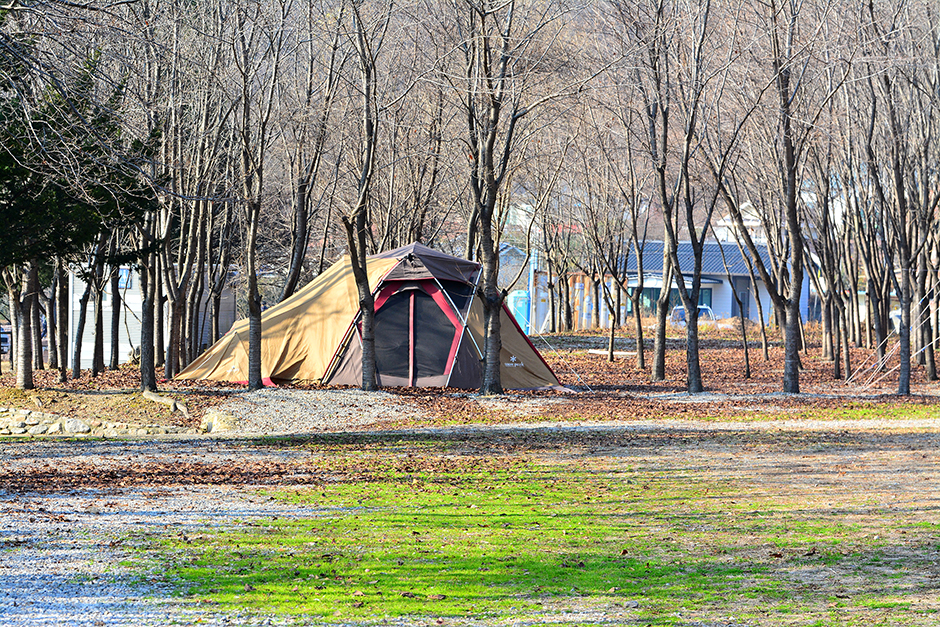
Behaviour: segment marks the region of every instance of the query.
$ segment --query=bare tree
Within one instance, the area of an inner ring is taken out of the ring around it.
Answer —
[[[378,250],[393,248],[416,241],[427,242],[446,220],[453,203],[441,197],[445,181],[443,175],[457,166],[449,162],[444,153],[444,136],[449,120],[445,120],[445,101],[443,88],[440,84],[419,83],[409,98],[400,99],[393,110],[387,115],[388,130],[380,147],[383,165],[377,171],[375,200],[378,206],[375,215]],[[448,115],[453,115],[453,110],[447,110]]]
[[[482,271],[479,289],[483,304],[485,330],[483,378],[480,391],[484,394],[501,394],[500,367],[500,318],[504,297],[498,286],[497,211],[512,172],[513,156],[520,140],[522,123],[539,106],[564,94],[545,81],[565,78],[568,62],[555,35],[568,8],[557,2],[540,5],[530,5],[518,0],[497,3],[487,0],[452,3],[455,43],[461,57],[452,62],[459,67],[451,80],[466,122],[466,146],[470,175],[471,204],[468,222],[466,254],[471,258],[479,252]]]
[[[937,80],[930,75],[935,71],[918,63],[918,51],[923,20],[928,20],[932,10],[917,2],[900,2],[897,6],[887,9],[868,3],[863,16],[863,32],[868,35],[872,51],[866,62],[869,94],[865,151],[869,178],[883,219],[881,235],[882,261],[889,269],[888,275],[898,297],[900,308],[898,394],[910,394],[912,307],[917,282],[914,276],[922,273],[926,291],[926,247],[937,224],[937,209],[940,199],[937,189],[938,180],[932,157],[936,152],[936,94],[923,88]],[[919,305],[915,312],[920,321],[924,321],[923,309]]]
[[[341,4],[336,16],[332,15],[333,5],[311,2],[306,6],[306,39],[295,44],[287,58],[291,71],[285,71],[285,77],[295,76],[299,83],[281,93],[280,132],[291,180],[290,251],[286,279],[278,300],[283,301],[295,292],[303,272],[309,244],[312,212],[315,206],[315,189],[327,147],[331,118],[348,59],[348,53],[340,47],[345,4]]]
[[[350,7],[351,28],[347,32],[355,47],[359,70],[359,84],[361,103],[361,129],[359,137],[359,166],[358,179],[353,202],[348,213],[340,216],[346,231],[350,259],[359,297],[359,310],[361,319],[362,357],[362,390],[378,390],[376,371],[374,326],[375,304],[368,276],[368,210],[373,179],[379,126],[378,122],[379,110],[377,88],[378,59],[390,24],[393,5],[390,1],[382,6],[377,17],[366,23],[362,3],[358,0],[353,0]]]
[[[240,6],[235,9],[235,36],[232,44],[238,79],[236,122],[241,202],[244,208],[246,229],[245,244],[246,269],[248,290],[247,296],[249,317],[248,388],[253,390],[263,388],[261,350],[261,322],[262,304],[258,283],[257,246],[259,221],[263,203],[265,166],[272,140],[271,134],[274,130],[272,118],[276,101],[286,34],[286,21],[291,9],[291,0],[279,0],[269,14],[266,5]]]
[[[767,159],[752,159],[751,177],[758,181],[761,173],[772,172],[777,183],[752,190],[751,204],[763,208],[764,215],[781,216],[774,228],[765,221],[765,230],[771,237],[773,233],[781,233],[782,250],[772,251],[776,266],[771,270],[766,267],[750,234],[745,227],[742,209],[748,194],[734,191],[743,173],[729,173],[717,181],[719,190],[755,267],[767,289],[778,315],[784,318],[785,360],[783,378],[784,392],[799,393],[800,353],[802,338],[802,322],[800,310],[804,276],[804,243],[800,208],[803,170],[808,147],[815,138],[815,124],[827,109],[827,105],[840,89],[849,75],[851,58],[854,51],[850,48],[832,56],[832,63],[823,68],[814,60],[823,55],[819,49],[830,43],[828,28],[837,17],[834,6],[826,1],[811,5],[788,0],[754,3],[753,13],[766,40],[766,49],[755,50],[752,60],[756,67],[762,67],[761,57],[769,59],[769,82],[773,87],[776,106],[767,108],[769,119],[756,118],[758,131],[762,128],[774,129],[772,138],[751,139],[752,154],[756,154],[756,146],[767,147]],[[756,105],[764,91],[756,90],[760,97],[755,99],[745,90],[743,96]],[[754,80],[766,85],[766,75],[755,75]]]
[[[21,389],[33,389],[33,359],[34,343],[31,310],[39,289],[38,278],[38,262],[32,261],[26,264],[6,267],[2,271],[4,281],[7,287],[13,320],[16,325],[15,341],[11,349],[16,351],[16,388]]]
[[[718,197],[717,193],[699,189],[696,159],[703,138],[699,126],[704,120],[717,124],[721,118],[709,113],[720,108],[719,103],[723,96],[725,71],[737,55],[736,30],[732,28],[728,42],[718,41],[712,25],[712,4],[707,0],[691,4],[681,4],[658,0],[643,7],[648,18],[646,27],[638,32],[645,62],[637,75],[648,124],[646,148],[654,175],[656,195],[664,227],[664,252],[686,313],[686,340],[687,388],[691,394],[704,390],[698,350],[698,311],[704,243]],[[653,378],[662,378],[666,314],[671,282],[666,282],[666,268],[658,302],[657,339]],[[684,225],[693,254],[691,285],[687,285],[678,255],[680,232]],[[723,159],[718,168],[724,169],[725,163]]]
[[[591,255],[601,270],[600,291],[610,316],[610,328],[608,346],[608,360],[613,362],[616,331],[621,324],[620,315],[623,287],[627,280],[627,258],[632,237],[637,231],[638,197],[635,173],[629,158],[623,158],[622,152],[629,154],[629,149],[616,144],[612,133],[605,130],[608,125],[592,115],[589,126],[592,130],[585,139],[589,141],[580,152],[584,193],[579,204],[582,208],[582,228],[587,238]],[[619,171],[622,163],[629,169],[626,176]],[[642,350],[639,345],[642,341],[642,330],[638,336],[638,352]],[[608,286],[608,275],[612,285]]]

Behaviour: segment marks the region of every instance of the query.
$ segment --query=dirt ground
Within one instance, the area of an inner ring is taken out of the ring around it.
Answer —
[[[671,554],[729,553],[729,558],[761,565],[783,593],[800,599],[798,607],[786,612],[755,607],[753,598],[729,593],[720,615],[706,605],[693,605],[676,625],[936,625],[940,604],[940,426],[937,421],[858,422],[848,428],[831,422],[680,422],[649,420],[602,427],[553,424],[438,428],[414,433],[376,431],[306,440],[306,447],[242,440],[194,439],[145,442],[34,440],[2,444],[6,464],[0,471],[0,529],[16,529],[16,551],[5,555],[7,570],[20,564],[55,563],[44,585],[77,585],[84,608],[96,608],[97,585],[112,596],[122,577],[118,568],[104,578],[84,573],[96,560],[114,565],[127,558],[120,540],[130,523],[137,532],[166,529],[167,512],[191,510],[183,530],[207,524],[226,524],[228,510],[242,520],[289,515],[282,505],[258,496],[259,490],[337,480],[323,475],[311,456],[319,445],[357,448],[386,442],[408,451],[411,442],[443,441],[442,454],[492,458],[505,455],[550,464],[568,462],[616,472],[628,468],[635,472],[688,478],[692,483],[735,486],[730,496],[715,495],[721,512],[742,525],[731,545],[710,531],[718,522],[686,512],[688,503],[675,503],[674,517],[649,516],[635,532],[649,536],[649,544]],[[155,590],[146,601],[131,587],[120,619],[101,624],[147,624],[169,623],[229,624],[230,618]],[[537,617],[514,617],[525,624],[635,624],[622,605],[600,605],[590,597],[566,599],[565,611]],[[839,538],[834,546],[811,539],[784,550],[769,542],[762,526],[784,522],[791,526],[814,525]],[[29,592],[12,579],[5,591],[19,601],[8,616],[29,619]],[[74,554],[64,566],[45,554],[57,533],[68,537]],[[70,626],[79,607],[65,597],[54,609]],[[859,600],[887,595],[898,602],[866,607]],[[396,624],[429,624],[426,618]],[[462,625],[460,618],[436,623]],[[434,454],[425,444],[418,455]]]
[[[834,364],[821,358],[819,342],[809,341],[803,360],[800,395],[782,395],[783,351],[778,342],[769,344],[768,360],[764,360],[759,342],[751,342],[747,356],[734,332],[712,330],[701,342],[701,363],[706,394],[686,396],[685,342],[680,336],[669,339],[665,382],[650,382],[651,351],[648,347],[646,369],[637,369],[634,339],[618,336],[615,349],[624,353],[611,362],[597,352],[607,348],[607,337],[593,333],[557,334],[531,338],[561,382],[570,392],[512,392],[493,403],[466,391],[449,389],[388,389],[406,405],[420,409],[419,419],[404,417],[397,424],[403,427],[434,424],[546,420],[595,421],[694,417],[717,419],[756,415],[791,415],[865,404],[890,410],[900,404],[933,405],[940,402],[940,383],[925,381],[923,367],[915,365],[912,376],[912,398],[897,397],[897,358],[877,369],[873,351],[859,348],[852,349],[852,376],[834,379]],[[186,404],[190,417],[170,412],[167,407],[142,398],[138,392],[140,374],[130,365],[92,377],[85,370],[80,378],[59,383],[57,373],[47,370],[35,372],[36,390],[16,391],[14,375],[6,371],[0,378],[0,407],[16,407],[81,418],[196,427],[207,408],[224,402],[238,386],[208,382],[161,381],[161,392]],[[308,389],[315,386],[297,383],[286,388]],[[750,377],[745,378],[746,359],[750,368]]]
[[[589,351],[604,348],[606,337],[568,334],[535,341],[569,392],[520,392],[489,399],[461,390],[392,390],[403,409],[402,416],[347,433],[321,436],[331,445],[436,439],[447,442],[447,455],[520,456],[546,463],[583,460],[612,471],[627,467],[735,486],[753,508],[739,514],[743,524],[734,551],[767,569],[786,593],[801,597],[800,607],[786,615],[760,609],[742,596],[726,617],[691,613],[684,625],[940,625],[940,425],[938,384],[923,381],[923,369],[914,369],[914,396],[902,399],[893,394],[897,372],[868,369],[872,355],[861,349],[853,351],[854,376],[848,383],[832,378],[832,364],[822,361],[814,344],[803,360],[802,395],[779,394],[783,351],[774,345],[766,362],[756,346],[750,350],[752,377],[744,379],[744,354],[739,344],[723,338],[706,338],[702,352],[706,394],[685,395],[684,345],[678,338],[669,345],[666,382],[650,383],[648,372],[636,368],[632,355],[612,363]],[[128,512],[135,529],[164,528],[163,512],[181,510],[181,494],[199,517],[199,507],[212,507],[213,516],[243,498],[252,516],[284,515],[254,496],[260,489],[320,480],[302,449],[236,439],[176,439],[145,441],[35,439],[0,442],[5,463],[0,474],[0,527],[16,531],[16,552],[27,569],[38,563],[55,564],[55,556],[43,556],[49,531],[64,527],[80,551],[107,556],[107,564],[123,559],[112,537],[124,528],[111,529],[99,512]],[[137,372],[128,368],[59,384],[51,372],[37,373],[37,389],[26,393],[13,390],[10,374],[0,378],[0,406],[18,406],[72,416],[183,424],[186,419],[136,395]],[[838,548],[810,545],[782,551],[746,529],[756,529],[777,510],[796,526],[821,523],[839,530],[841,543]],[[641,530],[665,547],[688,541],[683,551],[720,551],[724,540],[709,535],[709,520],[686,520],[689,529],[652,524]],[[206,408],[224,401],[233,393],[226,385],[163,383],[163,391],[186,402],[196,423]],[[181,623],[226,624],[228,620],[156,595],[155,625],[171,617]],[[552,624],[633,624],[586,600],[576,613],[552,617]],[[887,591],[899,603],[861,608],[851,600]],[[57,575],[66,585],[82,579],[83,552]],[[81,613],[63,605],[60,617]],[[632,351],[629,341],[621,341],[616,349]],[[142,604],[132,589],[127,603]],[[736,612],[759,617],[737,621]],[[16,590],[16,577],[3,584]]]

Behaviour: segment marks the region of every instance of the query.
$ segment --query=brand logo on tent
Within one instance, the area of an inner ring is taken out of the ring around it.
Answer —
[[[524,367],[524,365],[521,361],[520,362],[514,354],[510,359],[511,360],[503,365],[509,367]]]

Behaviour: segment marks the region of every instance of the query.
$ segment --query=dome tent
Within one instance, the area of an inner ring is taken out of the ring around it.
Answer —
[[[481,264],[437,251],[416,243],[369,257],[368,272],[376,307],[375,326],[377,378],[380,386],[435,386],[474,389],[481,385],[484,315],[482,302],[474,295]],[[349,257],[344,257],[290,298],[262,313],[262,377],[275,383],[300,380],[337,385],[359,385],[361,381],[361,333],[357,291]],[[504,306],[501,312],[501,382],[505,389],[532,389],[561,387],[556,377]],[[236,382],[248,381],[248,319],[237,321],[231,330],[178,375],[177,379],[205,379]]]

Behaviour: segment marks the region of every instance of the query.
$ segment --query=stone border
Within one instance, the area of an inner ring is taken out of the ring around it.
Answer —
[[[0,436],[20,436],[24,435],[37,436],[51,435],[68,436],[101,436],[108,437],[146,435],[184,434],[191,435],[200,433],[200,429],[152,424],[148,425],[96,420],[88,420],[68,417],[31,410],[0,407]]]

